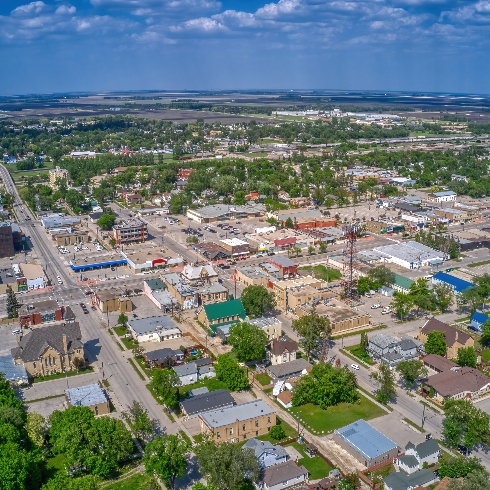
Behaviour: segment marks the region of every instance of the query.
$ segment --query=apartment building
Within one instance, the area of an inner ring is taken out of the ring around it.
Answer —
[[[119,245],[134,242],[145,242],[148,237],[148,232],[147,223],[138,217],[134,217],[132,218],[126,218],[119,221],[119,223],[114,225],[111,231],[107,232],[109,236],[116,241],[116,245]]]
[[[70,182],[68,170],[60,168],[61,167],[57,166],[53,169],[49,169],[49,184],[52,189],[56,191],[58,187],[56,183],[57,180],[63,181],[69,187]]]

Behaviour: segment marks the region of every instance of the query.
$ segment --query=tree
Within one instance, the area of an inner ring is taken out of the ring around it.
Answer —
[[[387,266],[381,265],[373,268],[368,271],[368,276],[370,280],[374,282],[378,286],[374,289],[378,289],[383,286],[391,286],[395,281],[395,275]]]
[[[440,331],[432,331],[427,335],[427,339],[425,347],[426,354],[435,354],[443,356],[446,354],[446,342],[445,333]]]
[[[480,342],[483,346],[487,347],[490,346],[490,320],[488,320],[483,324],[481,325],[482,333],[481,337],[480,338]]]
[[[112,237],[109,241],[109,245],[113,248],[115,248],[115,247],[117,243],[115,239],[113,238]]]
[[[302,339],[302,344],[309,360],[312,351],[318,348],[320,342],[328,342],[331,334],[331,328],[330,321],[325,317],[318,315],[315,310],[311,314],[303,316],[301,318],[293,320],[292,327]]]
[[[132,353],[135,358],[139,358],[143,356],[143,354],[145,351],[144,347],[138,344],[135,344],[132,349]]]
[[[218,490],[218,488],[214,485],[206,485],[200,482],[199,482],[194,485],[193,485],[191,490]]]
[[[191,235],[186,238],[186,243],[191,244],[198,244],[199,242],[199,241],[198,237],[194,235]]]
[[[444,409],[445,417],[443,420],[443,428],[442,433],[447,444],[451,447],[455,448],[461,445],[466,447],[470,450],[475,446],[481,444],[489,445],[490,440],[489,415],[475,406],[469,399],[446,399],[444,403]]]
[[[378,387],[376,395],[376,399],[381,403],[385,404],[392,399],[396,398],[396,385],[394,373],[386,363],[380,363],[376,371],[375,371],[370,374],[370,378],[374,380],[377,383]]]
[[[288,217],[285,222],[285,227],[291,229],[294,227],[294,224],[292,219],[290,218],[292,217]]]
[[[468,288],[461,292],[457,297],[458,304],[461,308],[461,306],[468,306],[470,310],[471,314],[472,314],[482,305],[485,298],[481,296],[481,291],[479,287],[471,287],[473,288]]]
[[[308,254],[311,255],[314,253],[315,249],[315,247],[311,245],[310,245],[307,250],[308,250]]]
[[[249,382],[244,370],[238,363],[236,359],[231,353],[219,355],[215,364],[215,370],[217,379],[224,382],[228,390],[233,391],[238,391],[248,389],[249,385]]]
[[[228,344],[232,346],[232,351],[236,356],[239,361],[243,362],[255,360],[263,360],[265,357],[265,347],[268,340],[267,335],[260,327],[244,322],[233,325],[230,329],[229,336],[227,340]]]
[[[467,474],[463,479],[453,479],[448,483],[447,488],[449,490],[490,490],[490,481],[488,475],[485,471],[473,471]]]
[[[41,490],[97,490],[99,487],[99,479],[92,475],[88,475],[74,478],[67,473],[60,471],[52,478],[41,487]]]
[[[98,220],[97,221],[97,225],[103,230],[111,230],[114,224],[116,219],[114,215],[112,214],[102,214]]]
[[[413,359],[411,360],[401,361],[396,367],[396,369],[400,374],[403,378],[406,384],[410,388],[421,377],[427,376],[428,372],[423,362],[417,359]]]
[[[150,418],[148,412],[140,402],[133,401],[127,412],[123,412],[123,416],[134,432],[137,437],[145,442],[150,441],[156,428],[156,422]]]
[[[286,437],[286,433],[281,425],[277,425],[272,427],[271,428],[269,434],[271,438],[277,441],[284,439]]]
[[[247,315],[254,317],[261,317],[268,311],[272,310],[276,304],[274,293],[272,291],[268,291],[266,287],[259,285],[250,285],[245,288],[242,293],[240,298]]]
[[[357,286],[357,290],[359,295],[363,295],[367,293],[369,293],[370,290],[374,288],[373,282],[368,278],[368,277],[364,276],[359,278]]]
[[[445,477],[454,478],[463,478],[472,472],[479,472],[484,473],[485,469],[478,458],[472,457],[465,458],[460,456],[440,460],[439,475],[441,479]]]
[[[327,243],[323,241],[320,241],[318,245],[320,252],[320,253],[324,253],[327,249]]]
[[[119,325],[126,326],[126,325],[128,321],[128,317],[123,313],[122,313],[118,316],[118,320],[117,321]]]
[[[409,313],[413,307],[413,301],[410,295],[402,293],[395,292],[393,296],[393,300],[391,301],[390,306],[395,312],[399,317],[402,321]]]
[[[368,347],[369,343],[367,332],[362,332],[360,338],[360,343],[359,345],[361,349],[365,352],[367,352]]]
[[[30,439],[36,446],[41,447],[45,444],[45,438],[47,431],[45,418],[41,414],[33,412],[28,412],[27,415],[26,429]]]
[[[237,205],[243,205],[246,203],[245,192],[242,190],[236,190],[234,194],[234,203]]]
[[[243,449],[236,444],[225,442],[218,444],[212,441],[207,441],[197,446],[196,453],[200,471],[206,479],[209,484],[214,485],[220,490],[239,490],[246,481],[255,481],[259,475],[259,464],[253,450],[249,448]]]
[[[443,283],[437,283],[433,285],[433,291],[437,299],[437,305],[441,313],[445,313],[447,309],[452,303],[454,299],[454,293],[452,287],[447,284]]]
[[[474,348],[470,346],[471,347],[465,348],[459,348],[457,356],[457,364],[461,366],[468,366],[476,369],[477,359],[477,355]]]
[[[14,292],[12,288],[8,285],[6,289],[7,289],[7,310],[8,318],[16,318],[17,316],[17,311],[20,305]]]
[[[153,475],[157,475],[160,478],[173,490],[175,487],[176,478],[184,476],[188,463],[187,459],[190,447],[187,441],[179,435],[165,434],[162,436],[158,436],[147,444],[143,458],[145,466],[146,472]]]
[[[173,369],[166,369],[164,370],[154,370],[152,379],[150,383],[151,387],[158,396],[160,396],[168,407],[173,407],[177,405],[179,392],[178,386],[181,385],[180,379]]]

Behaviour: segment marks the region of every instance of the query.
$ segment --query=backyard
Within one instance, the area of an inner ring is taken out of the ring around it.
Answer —
[[[255,378],[262,386],[266,386],[270,384],[271,384],[272,378],[266,373],[261,373],[256,375],[255,374]]]
[[[330,407],[326,410],[322,410],[319,406],[310,403],[297,407],[293,407],[288,410],[302,425],[312,429],[317,433],[327,433],[361,419],[367,420],[387,414],[384,410],[369,400],[361,394],[359,394],[359,402],[353,404],[343,403]]]
[[[314,480],[321,479],[327,476],[333,467],[328,464],[324,459],[319,456],[310,457],[306,454],[305,449],[305,445],[295,442],[290,445],[295,448],[303,457],[297,461],[298,465],[304,466],[308,471],[310,480]]]
[[[345,348],[351,355],[370,365],[374,364],[373,360],[369,355],[364,348],[363,348],[358,344],[356,345],[350,346]]]

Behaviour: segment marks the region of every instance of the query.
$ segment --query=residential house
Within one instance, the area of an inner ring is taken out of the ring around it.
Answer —
[[[266,350],[266,357],[269,362],[273,365],[277,365],[290,362],[296,360],[296,354],[298,350],[298,344],[293,341],[285,341],[273,340],[269,345]]]
[[[439,479],[436,474],[428,469],[423,469],[408,475],[403,472],[394,472],[384,478],[383,482],[385,490],[410,490],[422,487],[427,487],[439,481]]]
[[[406,294],[410,291],[410,288],[414,281],[406,277],[396,273],[393,275],[395,276],[395,280],[391,286],[395,291]]]
[[[391,336],[386,334],[378,333],[373,335],[368,338],[368,347],[367,349],[370,354],[371,355],[376,358],[380,358],[385,355],[391,352],[395,352],[395,348],[398,343],[398,340]]]
[[[235,299],[227,301],[213,304],[204,305],[198,314],[198,320],[202,322],[205,326],[214,330],[218,327],[225,324],[236,323],[245,320],[246,316],[247,316],[240,299]]]
[[[167,316],[163,315],[161,316],[156,316],[139,319],[129,319],[127,323],[128,331],[132,334],[133,338],[140,343],[149,341],[156,342],[182,337],[181,331],[173,320]]]
[[[262,441],[251,437],[242,447],[242,449],[251,449],[253,450],[261,468],[265,468],[284,463],[290,459],[289,455],[285,449],[279,445],[274,445],[268,441]]]
[[[168,367],[168,365],[174,365],[180,363],[184,360],[184,353],[179,349],[164,348],[148,352],[143,353],[143,357],[146,363],[150,365],[150,367],[156,366],[157,367]]]
[[[78,323],[70,323],[68,324],[55,324],[35,329],[31,331],[18,340],[18,346],[11,351],[12,355],[16,364],[23,364],[30,378],[74,370],[79,368],[85,364],[84,347],[80,328]]]
[[[276,398],[278,402],[279,403],[285,408],[291,408],[292,406],[293,395],[291,391],[288,390],[284,390],[279,393]]]
[[[304,375],[311,371],[312,366],[309,362],[302,358],[292,361],[267,367],[267,371],[270,376],[275,380],[283,380],[288,378],[292,378]]]
[[[198,414],[213,410],[228,408],[234,406],[235,402],[229,391],[224,389],[217,390],[196,395],[184,400],[179,403],[182,413],[189,418],[197,417]]]
[[[214,378],[216,374],[210,358],[204,358],[176,366],[172,368],[179,378],[182,385],[190,384],[203,379]]]
[[[440,192],[430,193],[427,196],[427,201],[430,202],[437,202],[435,203],[448,202],[455,201],[457,197],[456,193],[452,191],[444,191]]]
[[[434,318],[430,318],[419,330],[418,341],[425,343],[427,342],[428,334],[433,331],[439,331],[445,333],[446,345],[447,349],[446,356],[449,359],[456,359],[458,351],[461,348],[475,347],[474,339],[470,335]]]
[[[253,484],[257,490],[280,490],[297,486],[308,480],[308,472],[305,467],[299,466],[293,461],[290,460],[281,464],[265,468],[261,473],[258,481]]]
[[[140,204],[144,203],[145,199],[141,194],[137,193],[129,193],[125,195],[126,203],[129,205],[133,205]]]
[[[472,316],[468,328],[470,328],[473,330],[480,332],[482,331],[482,327],[488,320],[488,316],[478,311],[475,311]]]
[[[405,447],[405,455],[397,458],[394,462],[395,466],[398,469],[403,471],[408,474],[411,474],[423,468],[424,464],[430,466],[438,462],[440,455],[440,450],[438,442],[432,438],[421,443],[416,446],[409,441]]]
[[[65,398],[68,406],[83,406],[91,409],[95,416],[109,414],[110,412],[110,408],[109,401],[107,396],[98,383],[92,384],[65,390]]]
[[[202,434],[208,434],[216,442],[236,442],[268,433],[272,427],[276,426],[276,414],[263,400],[255,400],[219,410],[205,412],[198,415]]]

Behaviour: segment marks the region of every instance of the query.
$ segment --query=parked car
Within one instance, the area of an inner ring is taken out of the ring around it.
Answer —
[[[371,309],[377,309],[381,307],[382,306],[378,303],[379,304],[375,304],[371,306]]]
[[[93,293],[94,292],[90,290],[85,293],[87,295],[92,295]]]
[[[383,309],[381,313],[384,315],[384,314],[388,314],[391,313],[392,309],[391,311],[391,308],[387,308]]]
[[[351,364],[351,368],[355,370],[360,370],[360,369],[359,365],[355,364]]]
[[[96,311],[96,307],[93,305],[92,304],[91,309],[94,311]]]
[[[16,329],[12,331],[12,334],[15,335],[20,334],[22,333],[21,329]]]

